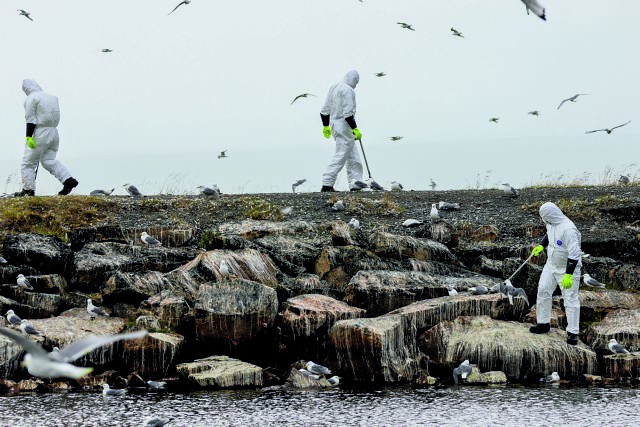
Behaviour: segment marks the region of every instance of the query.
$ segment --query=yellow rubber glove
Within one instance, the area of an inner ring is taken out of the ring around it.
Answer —
[[[35,149],[37,145],[33,137],[26,137],[26,143],[29,148],[33,150],[34,149]]]
[[[323,126],[323,134],[325,138],[329,139],[331,136],[331,130],[330,126]]]
[[[537,257],[544,249],[545,248],[541,245],[537,245],[532,251],[532,255],[535,257]]]
[[[357,127],[352,130],[353,132],[356,140],[361,140],[362,136],[362,134]]]
[[[564,289],[568,289],[571,288],[573,283],[571,274],[565,274],[563,279],[562,281],[562,285]]]

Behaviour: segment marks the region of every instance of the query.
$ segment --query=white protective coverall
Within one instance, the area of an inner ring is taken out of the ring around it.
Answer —
[[[544,267],[539,280],[537,299],[537,324],[550,323],[550,319],[552,303],[552,295],[556,287],[559,286],[563,296],[568,325],[566,331],[577,335],[579,331],[580,304],[578,297],[582,263],[581,234],[571,220],[565,216],[555,204],[548,202],[540,206],[540,216],[545,223],[549,242],[547,248],[547,261]],[[566,271],[568,258],[578,261],[577,265],[572,275],[572,287],[568,289],[562,288],[562,281]]]
[[[56,159],[59,143],[59,137],[57,129],[60,118],[60,111],[57,97],[44,92],[35,80],[25,79],[22,86],[23,90],[27,96],[24,103],[26,123],[32,123],[36,125],[33,138],[37,145],[35,149],[31,149],[25,146],[21,170],[23,190],[35,190],[35,184],[37,169],[39,163],[62,183],[72,176],[64,165]]]
[[[334,184],[341,169],[346,165],[347,176],[351,188],[360,188],[353,183],[362,180],[363,167],[357,150],[355,137],[350,126],[346,123],[345,118],[356,115],[356,109],[355,88],[359,81],[359,73],[355,70],[350,70],[345,76],[342,82],[332,85],[328,92],[321,114],[330,116],[331,131],[336,143],[335,153],[328,165],[322,177],[322,185],[332,187]]]

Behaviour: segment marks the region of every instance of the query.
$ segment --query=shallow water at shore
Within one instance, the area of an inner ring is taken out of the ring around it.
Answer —
[[[390,388],[379,390],[287,391],[226,391],[181,393],[132,391],[125,397],[103,397],[101,393],[23,394],[0,396],[0,426],[141,426],[151,415],[172,418],[171,426],[205,426],[298,425],[331,426],[499,425],[506,426],[562,425],[566,426],[591,425],[625,426],[640,425],[640,388],[567,388],[555,386],[535,387],[506,386],[502,387]]]

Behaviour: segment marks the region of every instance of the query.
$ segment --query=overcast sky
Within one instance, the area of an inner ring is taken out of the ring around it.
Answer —
[[[263,0],[228,1],[194,0],[168,15],[179,0],[3,0],[0,9],[0,50],[3,56],[0,83],[0,192],[20,190],[19,168],[24,144],[23,78],[32,78],[61,101],[60,159],[81,183],[74,193],[85,194],[94,189],[117,187],[116,194],[125,194],[121,184],[132,182],[146,194],[195,192],[198,184],[218,184],[224,193],[291,192],[291,183],[300,178],[308,179],[299,191],[319,191],[322,173],[334,150],[334,142],[323,139],[319,112],[328,88],[352,68],[362,75],[357,90],[357,117],[373,178],[384,186],[397,179],[407,189],[425,190],[432,177],[441,189],[492,188],[507,180],[515,187],[582,178],[587,171],[590,183],[600,183],[608,171],[638,175],[640,120],[636,104],[640,94],[640,62],[638,54],[640,3],[627,0],[540,0],[547,10],[547,22],[527,13],[520,0]],[[51,175],[40,169],[36,194],[54,194],[62,187]],[[609,134],[602,132],[585,135],[585,131],[618,125],[632,119],[632,123]],[[577,93],[590,93],[558,109],[561,100]],[[289,105],[295,96],[306,91],[316,95]],[[34,23],[19,15],[18,8],[29,10]],[[344,170],[335,187],[347,188]],[[398,21],[411,23],[416,31],[399,28]],[[465,38],[451,36],[451,26],[462,32]],[[217,159],[220,150],[228,150],[228,159]],[[404,136],[400,142],[389,142],[389,136]],[[490,117],[499,117],[499,124],[489,123]],[[526,114],[539,109],[540,118]]]

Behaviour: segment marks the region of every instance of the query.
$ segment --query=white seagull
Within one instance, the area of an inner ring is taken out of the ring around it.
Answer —
[[[628,354],[629,352],[624,346],[618,343],[616,339],[612,338],[609,342],[608,344],[608,348],[612,353],[617,354]]]
[[[456,289],[452,289],[448,290],[448,292],[449,296],[454,296],[458,295],[458,293]]]
[[[161,246],[161,242],[155,238],[149,235],[145,232],[142,232],[140,236],[140,241],[141,239],[142,243],[148,246]]]
[[[90,194],[92,196],[107,196],[111,195],[115,188],[111,188],[113,189],[107,190],[99,189],[91,191]]]
[[[102,392],[103,396],[123,396],[128,391],[125,389],[111,389],[109,385],[107,383],[103,383],[105,384],[102,384],[103,390]]]
[[[296,192],[296,188],[301,185],[305,183],[306,181],[306,179],[300,179],[298,180],[292,184],[292,192],[294,193]]]
[[[580,93],[572,96],[561,101],[562,102],[558,105],[557,109],[560,109],[563,104],[568,101],[573,102],[577,102],[577,98],[580,96],[585,95],[590,95],[585,93],[584,93]]]
[[[171,12],[170,11],[168,15],[172,14],[176,10],[182,5],[186,5],[190,4],[191,0],[182,0]]]
[[[13,309],[7,310],[6,317],[8,321],[11,325],[17,326],[21,324],[22,320],[20,317],[15,314]]]
[[[423,224],[423,221],[418,220],[414,219],[406,219],[402,224],[402,226],[408,228],[412,228],[417,227]]]
[[[630,180],[628,176],[623,175],[622,174],[618,180],[618,184],[622,185],[626,185],[630,183]],[[1,260],[1,256],[0,259],[0,263],[2,263]]]
[[[320,376],[311,372],[304,368],[300,368],[302,369],[299,369],[299,372],[304,375],[304,376],[314,380],[319,380],[320,378]]]
[[[317,364],[312,361],[308,361],[306,365],[306,369],[309,371],[314,374],[318,374],[331,375],[331,371],[327,368],[321,365]]]
[[[481,285],[477,285],[479,286],[471,287],[468,289],[471,294],[476,295],[482,295],[487,294],[489,293],[489,289],[485,286]]]
[[[150,388],[155,389],[162,389],[166,388],[166,382],[164,381],[154,381],[150,380],[146,382],[148,384]]]
[[[360,221],[355,218],[351,218],[351,219],[348,224],[348,225],[350,228],[359,229],[360,227]]]
[[[229,277],[231,273],[231,271],[226,261],[224,260],[222,260],[219,265],[219,269],[220,273],[223,277]]]
[[[433,203],[431,209],[430,214],[430,218],[435,221],[440,220],[441,218],[439,214],[438,210],[435,203]]]
[[[138,188],[131,184],[127,184],[129,183],[123,185],[123,186],[130,196],[142,196],[142,194],[139,190]]]
[[[87,311],[90,315],[93,320],[95,317],[102,316],[108,317],[111,315],[104,310],[100,307],[94,306],[91,299],[87,299]]]
[[[332,210],[337,211],[342,211],[346,209],[346,207],[343,201],[341,200],[339,200],[333,204],[332,209]]]
[[[213,185],[212,187],[203,186],[203,185],[196,186],[200,191],[201,194],[207,196],[220,196],[221,193],[217,185]]]
[[[44,335],[40,331],[27,321],[27,320],[23,319],[20,324],[20,328],[22,332],[28,335],[33,335],[40,336]]]
[[[28,280],[23,274],[19,274],[17,277],[17,285],[28,290],[32,290],[34,289]]]
[[[390,187],[391,191],[401,191],[403,190],[403,186],[399,182],[395,181],[392,181]]]
[[[545,8],[536,0],[521,0],[523,4],[524,3],[526,7],[527,14],[529,14],[529,11],[533,12],[534,14],[544,20],[546,20],[546,15]]]
[[[333,376],[328,378],[327,377],[327,382],[328,381],[330,385],[335,386],[337,386],[338,385],[340,381],[340,377],[338,376]]]
[[[606,134],[610,134],[616,129],[627,125],[632,121],[627,121],[627,122],[620,125],[615,126],[611,128],[598,129],[589,131],[586,131],[585,134],[588,134],[602,131],[608,133]]]
[[[6,264],[8,263],[6,259],[0,256],[0,264]]]
[[[34,20],[30,17],[30,13],[22,9],[18,9],[18,11],[21,16],[25,16],[28,19],[32,21]]]
[[[519,196],[519,191],[516,189],[512,187],[511,187],[509,183],[503,183],[503,190],[506,196],[517,197]]]
[[[589,274],[586,273],[582,275],[584,285],[591,287],[605,289],[605,285],[602,283],[591,277]]]
[[[560,377],[557,372],[552,372],[552,374],[540,379],[541,382],[556,383],[560,382]]]
[[[145,337],[149,332],[145,330],[117,335],[91,336],[75,342],[57,352],[48,353],[41,346],[29,339],[7,328],[0,328],[0,333],[16,342],[25,350],[26,354],[21,365],[25,367],[31,375],[42,378],[61,378],[78,379],[87,375],[92,372],[93,368],[78,367],[70,364],[84,355],[100,347],[125,339],[137,339]]]

